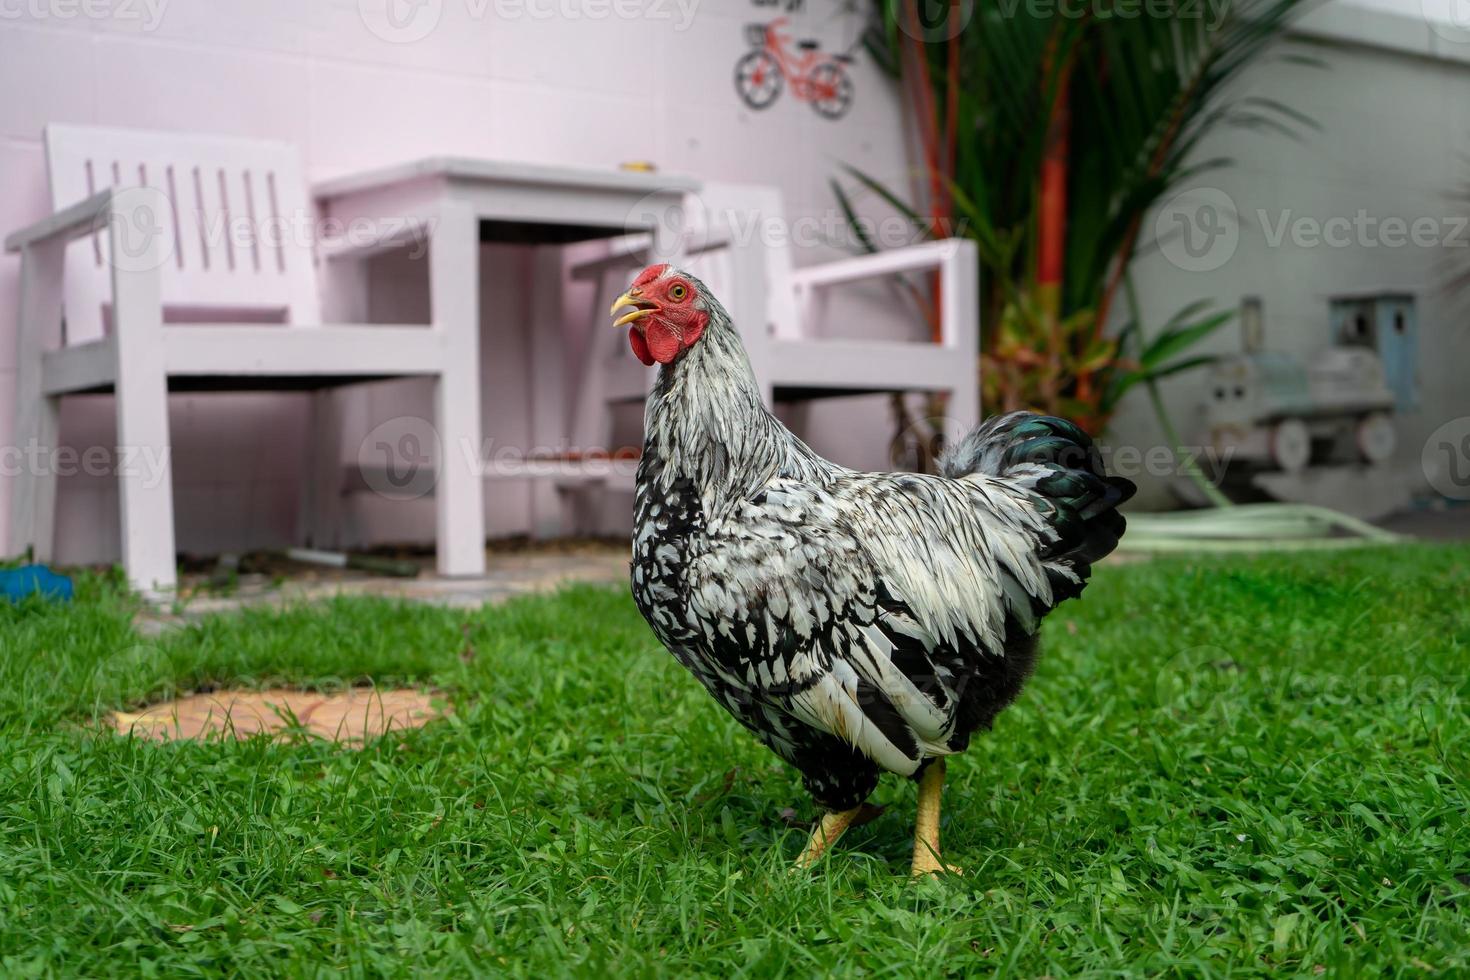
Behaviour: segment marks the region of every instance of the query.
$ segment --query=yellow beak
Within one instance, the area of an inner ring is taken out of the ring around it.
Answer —
[[[616,316],[620,309],[630,306],[635,307],[631,311],[616,318],[613,325],[617,327],[636,321],[654,312],[657,307],[638,298],[639,290],[630,290],[620,296],[613,304],[608,315]]]

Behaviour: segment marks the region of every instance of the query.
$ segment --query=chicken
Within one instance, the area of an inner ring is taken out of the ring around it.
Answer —
[[[819,457],[766,410],[736,329],[718,300],[694,277],[662,263],[645,269],[611,309],[617,326],[628,325],[631,349],[647,365],[662,365],[645,409],[645,443],[636,482],[631,584],[636,604],[658,638],[728,712],[796,770],[823,814],[797,864],[809,867],[858,819],[883,770],[915,779],[920,787],[912,869],[915,875],[940,872],[939,807],[946,757],[962,751],[1018,694],[1036,662],[1039,621],[1057,604],[1082,592],[1092,564],[1115,548],[1126,524],[1115,508],[1135,491],[1130,481],[1106,475],[1089,437],[1068,421],[1018,412],[989,419],[941,458],[942,475],[854,472]]]

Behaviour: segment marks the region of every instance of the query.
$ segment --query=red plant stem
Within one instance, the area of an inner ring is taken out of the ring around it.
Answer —
[[[1066,237],[1067,195],[1070,113],[1067,83],[1071,70],[1070,60],[1058,76],[1058,89],[1051,111],[1040,173],[1037,258],[1037,283],[1044,290],[1056,290],[1056,295],[1048,298],[1057,302],[1055,309],[1059,311],[1059,292],[1063,276]]]
[[[946,94],[943,161],[945,182],[944,189],[943,210],[936,209],[937,215],[949,221],[953,216],[951,183],[955,177],[956,168],[960,59],[960,26],[957,21],[960,13],[960,0],[951,0],[948,25]],[[953,233],[947,224],[935,229],[947,235]]]
[[[947,49],[945,122],[944,126],[942,200],[935,203],[933,211],[934,224],[930,235],[947,237],[953,233],[953,195],[951,184],[955,176],[956,166],[959,87],[960,26],[958,22],[961,0],[951,0],[949,11]],[[937,270],[931,276],[935,315],[931,323],[931,339],[935,344],[942,341],[941,319],[942,313],[942,280]]]
[[[931,207],[942,191],[936,113],[934,105],[925,46],[922,38],[916,5],[904,4],[911,21],[909,35],[912,42],[912,60],[916,71],[912,91],[929,180]]]
[[[931,218],[938,227],[945,188],[942,172],[940,138],[926,51],[919,22],[916,4],[906,3],[905,8],[909,16],[910,28],[907,32],[912,42],[910,59],[914,66],[911,90],[914,101],[929,183],[929,209]],[[939,276],[937,271],[930,276],[931,292],[935,299],[931,309],[930,322],[931,339],[937,342],[941,339],[941,298],[939,294]]]
[[[1037,257],[1036,261],[1037,297],[1043,324],[1048,333],[1049,372],[1050,378],[1042,388],[1053,398],[1057,395],[1056,384],[1061,372],[1062,341],[1060,323],[1066,240],[1067,190],[1069,159],[1070,110],[1069,89],[1073,63],[1072,53],[1068,52],[1055,78],[1056,89],[1049,114],[1039,178]],[[1046,66],[1048,70],[1055,55],[1055,49],[1048,54]],[[1044,70],[1043,77],[1050,75],[1050,71]]]

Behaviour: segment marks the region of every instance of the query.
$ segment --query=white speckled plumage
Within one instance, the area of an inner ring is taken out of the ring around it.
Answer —
[[[992,419],[951,453],[948,476],[854,472],[818,457],[765,409],[736,331],[708,289],[684,272],[663,271],[691,282],[709,321],[700,339],[663,368],[646,407],[644,452],[637,481],[632,581],[637,604],[662,642],[732,714],[801,771],[817,801],[833,809],[854,806],[871,791],[880,769],[911,776],[929,759],[961,750],[1016,695],[1029,670],[1038,619],[1058,602],[1081,591],[1091,561],[1110,550],[1123,526],[1111,507],[1131,493],[1131,484],[1104,476],[1084,435],[1056,419],[1026,426],[1030,416]],[[1011,431],[1057,435],[1038,442],[1050,455],[1016,459]],[[1055,460],[1057,446],[1078,452],[1071,462]]]

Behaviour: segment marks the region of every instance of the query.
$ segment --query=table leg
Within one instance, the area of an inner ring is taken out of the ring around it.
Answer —
[[[446,364],[436,383],[435,408],[440,447],[437,486],[437,562],[439,574],[447,576],[477,576],[485,572],[485,535],[481,445],[481,420],[479,340],[479,238],[477,218],[469,205],[451,200],[443,204],[430,234],[430,301],[433,326],[446,334]]]

